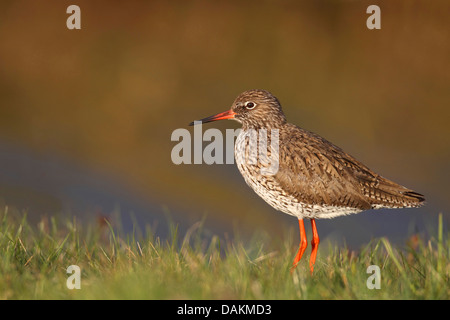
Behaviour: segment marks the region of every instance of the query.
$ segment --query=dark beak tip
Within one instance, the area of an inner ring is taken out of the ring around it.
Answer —
[[[193,126],[200,123],[203,123],[202,120],[195,120],[191,122],[190,121],[189,126]]]

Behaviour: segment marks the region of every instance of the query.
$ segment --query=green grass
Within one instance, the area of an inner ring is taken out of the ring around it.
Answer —
[[[374,240],[356,252],[330,245],[327,250],[320,250],[313,277],[309,272],[307,254],[293,274],[289,272],[292,260],[296,252],[296,245],[289,239],[281,240],[274,249],[266,250],[264,239],[243,241],[238,238],[223,240],[217,236],[207,237],[203,236],[201,224],[196,224],[182,237],[178,239],[176,227],[172,226],[172,240],[163,241],[146,231],[147,236],[122,235],[107,224],[102,226],[95,223],[83,225],[70,220],[59,222],[53,217],[45,219],[33,226],[28,223],[26,217],[9,214],[5,208],[0,213],[0,299],[450,299],[449,273],[450,265],[449,234],[443,232],[442,215],[437,222],[437,234],[424,242],[419,237],[402,246],[396,247],[385,238]],[[81,289],[69,290],[66,285],[67,277],[66,268],[71,265],[78,265],[81,269]],[[368,289],[366,283],[369,276],[365,271],[370,264],[380,266],[381,289]]]

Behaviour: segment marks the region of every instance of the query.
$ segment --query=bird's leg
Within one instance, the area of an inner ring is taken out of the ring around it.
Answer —
[[[298,252],[294,260],[293,265],[291,268],[291,273],[295,269],[298,263],[301,259],[303,254],[306,249],[307,245],[307,241],[305,229],[303,219],[298,219],[299,221],[300,239],[300,243]]]
[[[312,275],[314,267],[314,266],[317,254],[318,248],[320,241],[318,233],[316,226],[315,219],[311,219],[311,224],[313,236],[312,242],[311,240],[312,250],[310,260],[310,269]]]

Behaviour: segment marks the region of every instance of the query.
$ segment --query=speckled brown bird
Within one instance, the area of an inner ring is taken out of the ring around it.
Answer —
[[[253,89],[242,93],[234,101],[231,110],[202,119],[197,123],[203,123],[225,119],[235,119],[243,125],[235,144],[235,158],[237,165],[247,184],[261,197],[274,208],[278,210],[298,218],[300,231],[300,245],[291,270],[297,266],[307,246],[307,241],[303,219],[310,219],[313,233],[310,271],[313,272],[319,243],[319,239],[315,219],[331,218],[356,213],[370,209],[417,207],[421,206],[425,200],[424,196],[385,178],[376,173],[337,146],[316,134],[287,122],[278,99],[266,90]],[[252,148],[259,148],[266,153],[252,152]],[[270,165],[275,170],[269,171]]]

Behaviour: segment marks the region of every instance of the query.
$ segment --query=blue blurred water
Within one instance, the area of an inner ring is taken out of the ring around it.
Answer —
[[[175,206],[166,209],[155,199],[139,196],[125,183],[116,177],[92,169],[73,162],[58,155],[33,151],[23,146],[15,145],[0,141],[0,204],[11,206],[27,213],[30,220],[37,222],[44,215],[76,216],[78,220],[91,222],[98,218],[120,219],[122,232],[132,232],[137,225],[143,229],[145,225],[153,226],[155,234],[164,239],[170,234],[167,213],[170,212],[170,219],[178,225],[181,237],[194,224],[188,213]],[[429,206],[416,209],[384,210],[371,210],[355,215],[328,220],[318,220],[317,224],[322,243],[345,243],[350,246],[356,247],[378,237],[388,237],[392,242],[405,243],[408,237],[416,233],[427,235],[432,231],[433,225],[437,223],[437,213]],[[297,233],[297,222],[294,218],[268,208],[269,213],[278,221],[283,228],[291,228]],[[228,225],[214,223],[213,217],[208,217],[205,223],[206,228],[212,233],[222,236],[226,233],[233,234],[232,228]],[[257,197],[249,188],[249,197]],[[238,176],[236,183],[245,183]],[[247,235],[251,235],[254,230],[249,230]],[[310,234],[309,224],[306,231]],[[295,240],[298,235],[294,233]]]

